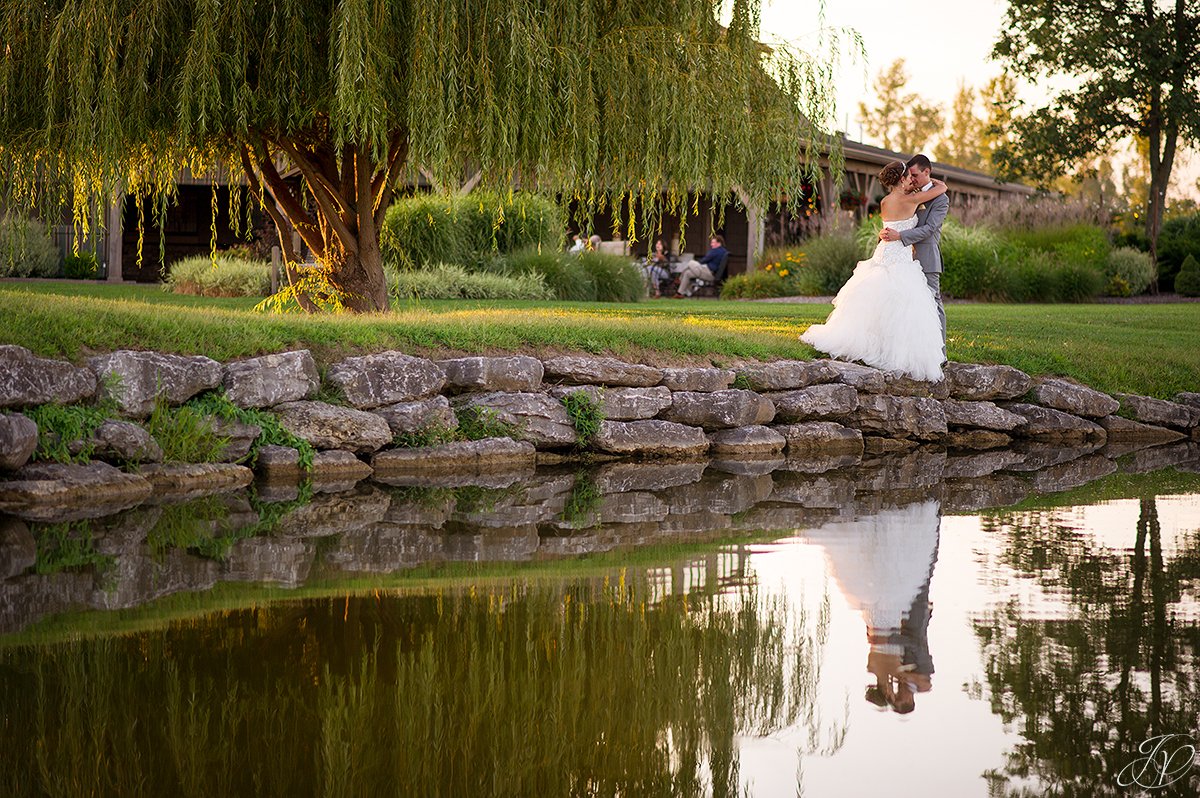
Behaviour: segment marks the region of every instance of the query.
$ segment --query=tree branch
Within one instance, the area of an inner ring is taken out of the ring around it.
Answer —
[[[323,216],[328,218],[328,222],[346,250],[357,254],[358,244],[357,236],[350,229],[346,222],[346,217],[354,218],[355,214],[354,210],[341,195],[337,188],[331,184],[322,172],[314,166],[315,156],[308,153],[302,153],[296,145],[283,136],[277,142],[288,154],[312,189],[312,194]]]
[[[387,163],[371,186],[374,206],[373,221],[377,231],[381,228],[384,216],[391,202],[398,173],[406,162],[409,143],[407,131],[399,131],[393,134],[389,149]]]
[[[320,236],[318,228],[312,216],[306,211],[279,174],[272,160],[264,137],[260,135],[255,141],[258,159],[258,168],[270,193],[315,256],[320,257],[324,256],[326,248],[324,239]]]

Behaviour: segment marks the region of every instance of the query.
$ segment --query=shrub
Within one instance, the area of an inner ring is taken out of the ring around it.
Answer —
[[[1107,214],[1103,206],[1079,197],[1070,198],[1061,196],[1032,195],[1005,199],[994,199],[951,207],[951,214],[956,221],[967,227],[987,227],[995,231],[1019,231],[1046,228],[1066,228],[1078,225],[1099,225],[1107,222]]]
[[[69,254],[64,257],[62,264],[62,274],[65,279],[96,279],[99,271],[99,261],[94,252],[83,251],[76,254]]]
[[[1157,248],[1159,282],[1164,289],[1170,287],[1175,276],[1181,269],[1183,263],[1189,255],[1200,261],[1200,212],[1188,215],[1170,217],[1163,222]]]
[[[1095,298],[1104,287],[1105,279],[1100,271],[1089,266],[1063,262],[1051,253],[1036,251],[1012,254],[989,276],[989,299],[1019,302],[1083,302]]]
[[[881,214],[870,214],[861,221],[855,231],[855,239],[859,247],[861,257],[865,259],[870,257],[879,243],[878,234],[883,226]]]
[[[1131,247],[1122,247],[1112,250],[1105,264],[1104,275],[1106,282],[1104,293],[1111,296],[1130,296],[1143,293],[1148,289],[1155,276],[1155,267],[1149,255]]]
[[[1200,263],[1195,256],[1189,254],[1183,261],[1180,269],[1174,280],[1175,291],[1182,296],[1193,297],[1200,296]]]
[[[721,300],[742,299],[759,299],[792,295],[790,291],[791,287],[786,279],[774,271],[759,270],[754,272],[738,275],[728,278],[723,284],[720,296]]]
[[[55,277],[59,274],[60,254],[45,226],[39,221],[22,216],[7,214],[0,216],[0,277]]]
[[[1106,232],[1096,224],[1078,224],[1067,226],[1042,226],[1006,231],[1005,238],[1011,243],[1021,248],[1052,253],[1062,262],[1102,268],[1111,249]]]
[[[491,258],[484,266],[489,270],[508,275],[539,275],[555,299],[571,301],[596,301],[598,290],[595,275],[587,269],[582,258],[576,255],[543,251],[527,250]]]
[[[845,232],[818,237],[806,242],[802,249],[807,261],[803,271],[809,272],[812,285],[823,295],[835,294],[849,278],[860,259],[860,248],[853,235]]]
[[[270,294],[270,264],[264,261],[249,261],[218,254],[215,259],[209,255],[198,255],[182,259],[171,264],[166,282],[167,289],[175,293],[215,297],[240,297],[263,296]]]
[[[575,257],[585,272],[590,275],[595,287],[597,301],[608,302],[636,302],[646,296],[646,284],[643,271],[631,258],[622,255],[593,252],[585,252],[574,256],[566,255],[561,257],[568,258]]]
[[[454,216],[450,198],[436,195],[418,195],[397,200],[387,211],[380,233],[380,243],[385,260],[401,268],[410,269],[424,267],[439,263],[461,263],[464,249],[462,224]]]
[[[985,298],[998,292],[992,283],[997,274],[997,268],[1005,245],[999,235],[983,227],[965,227],[953,220],[947,220],[943,227],[940,245],[944,270],[941,281],[942,291],[949,296],[961,298]]]
[[[541,276],[535,273],[512,275],[489,273],[470,273],[458,265],[438,264],[426,269],[401,271],[390,267],[386,272],[390,295],[399,300],[418,299],[548,299],[553,296]]]
[[[1052,271],[1054,301],[1072,303],[1087,302],[1097,297],[1104,288],[1105,279],[1101,272],[1092,266],[1070,262],[1058,263]]]

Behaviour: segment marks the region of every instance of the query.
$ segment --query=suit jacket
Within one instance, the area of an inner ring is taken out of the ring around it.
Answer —
[[[915,246],[915,257],[920,261],[923,273],[941,273],[943,268],[940,250],[941,228],[948,212],[949,202],[947,195],[943,194],[919,206],[917,212],[917,223],[915,227],[900,233],[900,241],[907,246]]]
[[[726,256],[728,251],[723,247],[719,246],[709,250],[705,255],[698,259],[698,262],[707,266],[711,272],[715,275],[720,266],[722,258]]]

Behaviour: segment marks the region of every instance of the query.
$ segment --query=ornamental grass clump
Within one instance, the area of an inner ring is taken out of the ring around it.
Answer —
[[[535,273],[508,275],[483,272],[470,272],[459,266],[447,264],[437,264],[429,268],[413,270],[387,269],[387,276],[390,295],[397,301],[445,299],[509,299],[542,300],[554,298],[541,275]]]
[[[34,219],[14,214],[2,214],[0,218],[0,277],[26,277],[45,278],[58,276],[60,264],[60,254],[43,223]]]
[[[1122,247],[1112,250],[1104,266],[1104,276],[1107,280],[1103,292],[1109,296],[1127,297],[1142,294],[1149,288],[1156,274],[1154,264],[1148,253],[1143,252],[1131,247]]]
[[[196,255],[179,260],[170,264],[165,288],[175,293],[214,297],[263,297],[269,295],[271,286],[270,264],[265,261],[255,261],[219,254],[215,257],[208,255]]]

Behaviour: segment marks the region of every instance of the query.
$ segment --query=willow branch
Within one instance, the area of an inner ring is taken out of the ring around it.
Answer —
[[[258,158],[258,168],[269,191],[284,213],[292,222],[295,229],[316,256],[321,258],[325,253],[325,241],[320,237],[316,223],[308,212],[303,207],[279,174],[270,156],[265,139],[260,136],[255,141]]]
[[[338,191],[318,169],[314,168],[313,160],[307,153],[303,153],[290,141],[282,137],[277,143],[287,152],[311,188],[313,196],[323,216],[327,218],[334,232],[348,251],[357,254],[358,245],[357,238],[346,223],[346,217],[354,217],[354,211]]]

